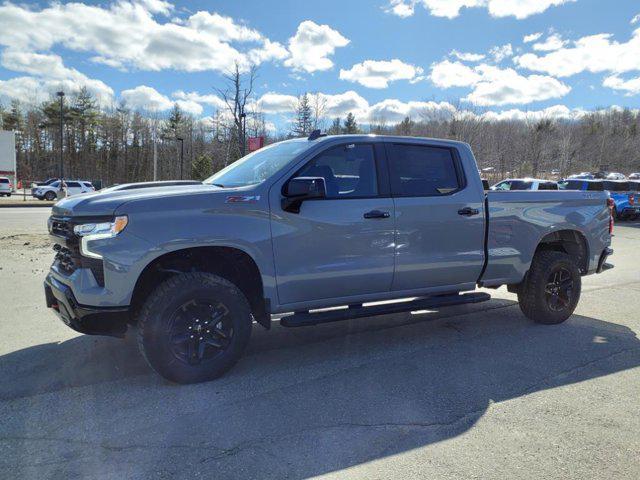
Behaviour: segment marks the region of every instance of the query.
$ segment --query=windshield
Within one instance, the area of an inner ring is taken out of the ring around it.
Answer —
[[[204,181],[205,184],[213,184],[225,187],[238,187],[258,184],[261,183],[283,167],[299,154],[303,152],[313,145],[313,142],[303,141],[289,141],[274,144],[261,149],[246,156],[223,169]]]

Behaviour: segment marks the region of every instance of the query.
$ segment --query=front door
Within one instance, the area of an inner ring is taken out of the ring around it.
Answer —
[[[281,305],[327,299],[340,299],[390,291],[394,266],[394,222],[393,201],[388,194],[387,177],[380,174],[384,151],[381,144],[353,143],[330,147],[315,157],[289,178],[304,176],[324,178],[327,190],[326,199],[304,201],[298,214],[281,210],[282,194],[278,184],[272,189],[270,196],[273,244],[279,301]]]
[[[394,292],[447,287],[451,286],[452,290],[472,288],[480,275],[484,260],[484,195],[481,185],[467,184],[458,153],[455,149],[423,144],[396,143],[388,145],[392,194],[394,198],[397,230],[396,247],[396,264],[393,285]],[[468,174],[477,175],[476,171]]]

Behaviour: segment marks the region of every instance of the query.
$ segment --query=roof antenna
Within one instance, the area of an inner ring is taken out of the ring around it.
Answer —
[[[321,130],[317,129],[315,130],[313,130],[308,138],[309,141],[312,141],[318,139],[318,138],[327,136],[327,134],[325,133],[321,133]]]

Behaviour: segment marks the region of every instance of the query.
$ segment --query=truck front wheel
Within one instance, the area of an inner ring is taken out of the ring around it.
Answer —
[[[222,277],[206,273],[186,273],[173,276],[158,286],[147,299],[138,317],[138,347],[151,367],[163,377],[173,382],[186,384],[207,381],[220,377],[238,361],[248,343],[251,334],[252,322],[251,310],[247,299],[237,287]]]
[[[545,324],[558,324],[563,322],[573,314],[579,300],[581,291],[581,278],[580,271],[574,260],[567,254],[555,251],[540,251],[534,257],[527,277],[518,290],[518,299],[521,310],[526,317],[538,323]]]

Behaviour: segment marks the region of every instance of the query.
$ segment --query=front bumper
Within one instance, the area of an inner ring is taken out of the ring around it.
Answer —
[[[47,307],[52,309],[66,325],[74,330],[84,334],[123,337],[127,330],[130,316],[128,307],[98,307],[79,305],[70,288],[56,280],[50,273],[46,278],[44,284],[46,303]]]
[[[623,218],[640,215],[640,206],[635,206],[633,207],[626,207],[620,212],[620,216]]]

